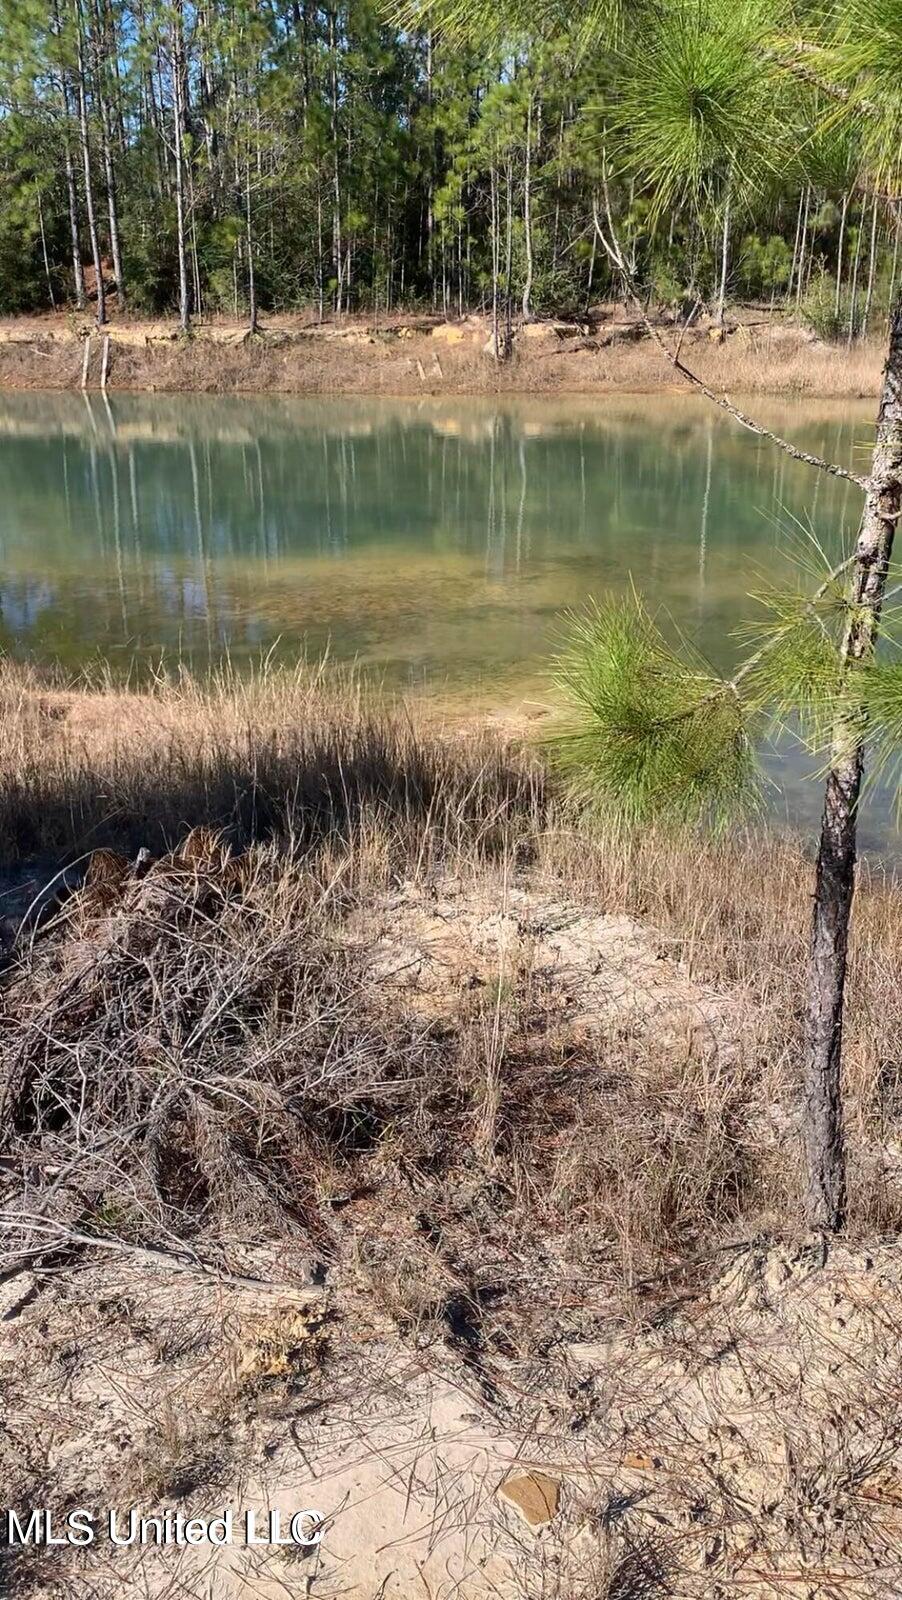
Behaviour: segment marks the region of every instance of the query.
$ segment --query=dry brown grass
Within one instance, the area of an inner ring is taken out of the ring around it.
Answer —
[[[177,1237],[217,1241],[255,1229],[286,1237],[299,1228],[338,1256],[344,1248],[333,1195],[385,1189],[399,1213],[415,1219],[409,1257],[384,1240],[402,1315],[411,1279],[419,1311],[446,1317],[450,1301],[477,1305],[492,1238],[498,1277],[515,1237],[554,1238],[563,1276],[594,1266],[622,1287],[677,1267],[727,1236],[796,1229],[798,1175],[794,1122],[810,868],[800,847],[759,833],[716,845],[588,832],[565,810],[529,749],[425,728],[405,710],[372,703],[355,684],[308,672],[158,684],[150,695],[50,691],[11,669],[5,674],[0,836],[6,861],[37,854],[46,873],[102,844],[133,856],[141,846],[160,858],[145,878],[87,886],[68,900],[50,930],[25,927],[5,982],[3,1063],[7,1216],[41,1209],[49,1171],[54,1223],[155,1245]],[[857,903],[846,1038],[848,1120],[852,1155],[852,1229],[865,1234],[897,1226],[902,1210],[898,1165],[900,1047],[899,904],[896,886],[864,870]],[[558,905],[637,918],[659,954],[731,1019],[721,1027],[637,1028],[615,1012],[589,1027],[567,1015],[567,996],[530,956],[551,894]],[[399,883],[426,906],[452,881],[474,920],[488,922],[514,894],[526,953],[479,976],[464,957],[438,1008],[424,1014],[413,991],[391,989],[377,958]],[[434,1291],[423,1292],[422,1264],[444,1238]],[[223,835],[195,834],[186,855],[178,841],[200,824]],[[459,1197],[468,1196],[479,1225],[466,1225]]]
[[[499,364],[484,350],[490,327],[487,319],[470,319],[464,339],[455,344],[432,337],[433,318],[413,317],[373,329],[358,321],[318,329],[289,318],[273,318],[255,340],[240,342],[242,330],[236,324],[232,343],[212,341],[229,330],[200,328],[188,342],[175,337],[175,325],[148,324],[146,346],[140,324],[125,324],[123,344],[114,325],[110,377],[111,388],[193,392],[382,395],[650,392],[679,383],[655,345],[624,323],[622,307],[599,308],[599,320],[588,334],[515,339],[513,359]],[[690,330],[682,354],[716,388],[734,393],[823,397],[876,396],[885,355],[880,336],[853,349],[821,343],[793,324],[770,323],[758,313],[741,312],[733,335],[723,345],[713,344],[705,329]],[[81,382],[81,341],[63,319],[42,318],[0,329],[0,386],[10,389],[76,389]]]
[[[0,988],[0,1209],[5,1267],[27,1266],[24,1311],[3,1311],[22,1351],[41,1345],[43,1367],[13,1356],[0,1378],[29,1446],[0,1453],[13,1500],[52,1503],[61,1483],[82,1497],[86,1457],[99,1500],[215,1505],[240,1495],[248,1463],[283,1445],[283,1474],[356,1451],[410,1495],[431,1449],[442,1482],[464,1403],[507,1429],[521,1455],[566,1476],[563,1542],[515,1543],[525,1600],[666,1595],[756,1595],[839,1571],[835,1594],[888,1598],[902,1569],[895,1509],[899,1384],[893,1249],[837,1246],[826,1272],[813,1272],[798,1225],[798,1158],[794,1124],[810,867],[800,846],[761,833],[709,845],[586,830],[567,810],[529,748],[428,725],[419,714],[371,701],[353,681],[308,673],[158,684],[152,695],[62,690],[7,669],[0,777],[0,834],[10,866],[37,852],[46,872],[102,841],[107,851],[51,922],[27,925]],[[901,1220],[899,891],[865,870],[856,907],[846,1048],[853,1237],[895,1233]],[[136,1594],[139,1575],[111,1560],[105,1580],[47,1560],[7,1562],[9,1582],[44,1593]],[[589,1005],[627,917],[626,949],[642,959],[625,999],[677,994],[679,1006]],[[457,1396],[444,1436],[419,1389],[428,1353]],[[550,930],[562,925],[589,949],[582,967],[548,962]],[[88,1400],[111,1371],[127,1425],[103,1425]],[[298,1312],[299,1281],[329,1283],[325,1324]],[[496,1504],[491,1480],[456,1511],[468,1548],[473,1517]],[[420,1406],[422,1428],[400,1468],[397,1422]],[[157,858],[143,875],[121,870],[143,845]],[[421,944],[436,956],[426,983]]]
[[[48,687],[24,670],[9,666],[0,674],[0,712],[6,730],[0,762],[0,859],[9,864],[48,854],[69,859],[106,844],[132,852],[143,846],[158,854],[195,823],[227,828],[234,844],[290,834],[295,850],[316,839],[336,844],[352,829],[386,820],[428,869],[436,852],[488,848],[506,820],[521,829],[542,817],[543,781],[537,767],[515,761],[489,736],[467,748],[426,738],[405,713],[394,717],[365,703],[360,686],[339,673],[266,671],[241,678],[227,670],[202,684],[188,676],[162,680],[147,694],[129,694],[109,685],[74,694]]]

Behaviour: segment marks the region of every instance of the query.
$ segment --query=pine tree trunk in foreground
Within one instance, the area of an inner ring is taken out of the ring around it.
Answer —
[[[844,1224],[846,1201],[845,1166],[841,1094],[842,1022],[849,924],[855,881],[857,815],[863,775],[865,716],[853,693],[848,693],[835,723],[831,767],[828,775],[816,871],[814,908],[809,961],[803,1123],[807,1173],[806,1212],[808,1223],[817,1230],[835,1231]],[[902,300],[899,296],[891,314],[889,347],[879,410],[871,479],[857,545],[849,596],[849,620],[842,648],[846,686],[851,683],[855,665],[874,649],[896,525],[902,506]]]

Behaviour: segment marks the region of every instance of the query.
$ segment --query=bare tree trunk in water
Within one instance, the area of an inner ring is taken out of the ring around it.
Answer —
[[[865,711],[854,689],[854,664],[868,658],[875,645],[897,519],[902,511],[902,295],[891,311],[889,347],[883,383],[871,475],[848,594],[849,619],[842,645],[843,687],[834,727],[831,766],[828,774],[817,862],[808,979],[803,1125],[807,1172],[806,1211],[809,1225],[824,1232],[842,1227],[847,1207],[841,1088],[842,1025],[849,925],[855,882],[858,810],[864,766]]]

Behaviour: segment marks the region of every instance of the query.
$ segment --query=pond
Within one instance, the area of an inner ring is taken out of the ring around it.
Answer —
[[[306,400],[283,398],[93,394],[0,395],[0,646],[17,654],[75,669],[103,658],[121,675],[176,656],[200,671],[228,654],[235,663],[273,654],[357,660],[393,687],[481,706],[548,700],[547,665],[567,609],[632,583],[720,668],[736,660],[735,628],[761,612],[751,595],[775,579],[794,580],[798,559],[817,540],[832,559],[855,534],[861,499],[856,488],[798,464],[694,398],[678,395],[492,401]],[[874,403],[749,403],[758,417],[808,450],[864,470],[872,433]],[[788,745],[778,762],[782,792],[774,806],[809,821],[819,808],[815,785],[802,784],[803,754]]]

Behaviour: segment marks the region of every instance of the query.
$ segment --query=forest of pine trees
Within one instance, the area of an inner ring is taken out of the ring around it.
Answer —
[[[781,108],[780,127],[798,127],[753,176],[737,161],[709,186],[706,203],[655,209],[631,173],[631,130],[619,101],[617,62],[611,49],[586,49],[579,31],[478,49],[446,30],[397,26],[374,0],[0,0],[0,314],[12,315],[65,307],[88,308],[102,323],[110,311],[191,317],[220,313],[255,320],[268,310],[379,316],[410,307],[452,315],[493,304],[514,315],[578,314],[617,289],[592,217],[609,206],[638,282],[656,303],[676,310],[702,299],[716,316],[731,297],[798,312],[823,336],[851,343],[885,314],[901,266],[899,217],[861,181],[858,151],[846,125],[811,138],[815,89],[797,79],[786,87],[796,106]]]

